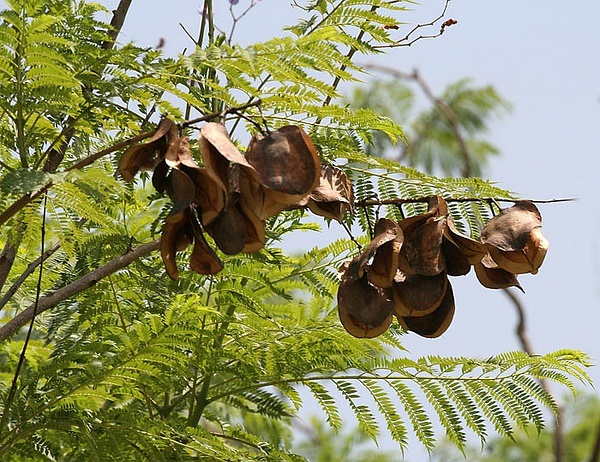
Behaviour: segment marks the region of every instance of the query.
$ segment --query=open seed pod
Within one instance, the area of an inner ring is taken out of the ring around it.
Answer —
[[[171,213],[174,214],[190,206],[195,199],[195,187],[193,182],[187,174],[176,168],[172,168],[165,178],[164,185],[164,189],[167,194],[173,203],[173,209]]]
[[[438,309],[445,296],[449,283],[446,273],[443,272],[433,276],[413,275],[399,275],[395,278],[393,288],[393,295],[395,306],[394,312],[397,317],[419,317],[427,315]]]
[[[385,218],[380,218],[375,225],[375,235],[371,241],[358,256],[353,259],[357,267],[358,274],[361,278],[368,262],[378,249],[387,243],[392,241],[398,237],[398,233],[401,232],[395,221]],[[392,277],[395,273],[395,269]]]
[[[192,168],[181,165],[181,169],[190,179],[194,185],[194,195],[193,202],[198,210],[200,211],[201,221],[204,226],[209,225],[218,215],[224,209],[225,200],[225,196],[223,192],[208,174],[205,169],[199,168]]]
[[[337,297],[338,303],[338,311],[341,322],[345,329],[355,337],[364,338],[373,338],[385,332],[389,327],[392,321],[394,305],[390,289],[382,289],[371,284],[365,274],[359,276],[360,265],[357,261],[353,260],[348,267],[342,278]]]
[[[189,246],[193,241],[194,237],[190,219],[191,213],[189,207],[167,217],[161,235],[160,250],[162,259],[167,273],[171,279],[177,280],[179,275],[175,257],[177,252],[182,250]]]
[[[245,209],[249,210],[257,217],[261,220],[265,220],[276,215],[287,208],[288,205],[275,201],[269,193],[258,181],[258,177],[242,170],[239,177],[240,195],[240,201]]]
[[[228,198],[230,193],[230,175],[231,171],[230,167],[232,164],[241,166],[249,175],[256,175],[254,169],[240,152],[231,140],[224,125],[219,123],[209,122],[201,128],[198,139],[199,147],[202,159],[207,172],[211,178],[215,181]]]
[[[415,229],[408,239],[404,240],[403,253],[410,267],[415,274],[427,276],[433,276],[439,274],[445,269],[446,265],[445,259],[442,250],[443,232],[445,225],[445,217],[437,218],[431,217],[424,223]]]
[[[282,204],[289,205],[295,204],[315,189],[319,182],[320,172],[320,163],[315,146],[311,140],[300,126],[290,125],[281,128],[264,136],[259,134],[253,136],[246,153],[247,160],[256,170],[261,185],[266,189],[265,194],[270,195],[273,200]]]
[[[368,278],[371,283],[377,287],[386,288],[392,287],[392,284],[398,270],[398,260],[404,237],[403,232],[396,222],[382,217],[376,224],[375,229],[376,236],[373,260],[371,264],[368,268]]]
[[[354,200],[354,195],[352,185],[346,173],[336,167],[322,165],[319,182],[316,188],[306,197],[301,200],[298,205],[302,206],[307,205],[314,214],[328,218],[334,219],[340,222],[343,220],[346,210],[352,211]]]
[[[455,310],[455,304],[453,291],[449,282],[443,300],[437,309],[431,313],[424,316],[416,317],[410,317],[396,316],[400,325],[407,330],[414,332],[421,336],[428,338],[437,338],[445,332],[451,324]]]
[[[242,249],[242,253],[253,253],[258,251],[263,248],[266,240],[265,221],[256,216],[252,211],[248,209],[243,201],[240,201],[240,207],[246,218],[248,225],[248,233],[247,238]]]
[[[404,243],[400,253],[398,266],[400,270],[406,274],[418,274],[430,276],[438,274],[445,269],[445,259],[442,250],[443,235],[447,213],[447,206],[443,198],[439,196],[432,196],[429,203],[429,207],[426,213],[408,218],[400,221],[399,225],[404,233]]]
[[[547,251],[549,243],[541,233],[541,214],[535,205],[529,201],[519,201],[514,206],[502,210],[500,214],[492,218],[483,229],[480,240],[485,243],[491,256],[498,266],[514,274],[536,273],[543,261]]]
[[[472,265],[478,264],[487,253],[487,249],[485,245],[480,242],[462,234],[457,230],[451,217],[447,217],[446,226],[444,230],[444,236],[446,240],[453,244],[468,261]]]
[[[249,235],[248,232],[248,221],[239,203],[231,204],[224,208],[211,224],[206,227],[207,231],[214,240],[218,248],[227,255],[234,255],[242,252]]]
[[[212,275],[216,274],[222,270],[224,266],[223,263],[206,241],[199,224],[194,220],[192,220],[192,228],[194,240],[194,245],[190,260],[190,268],[197,273],[203,275]]]
[[[474,267],[477,278],[484,287],[492,289],[501,289],[511,287],[516,287],[523,290],[518,281],[516,275],[498,266],[489,254],[482,258],[480,262],[475,264]]]
[[[156,166],[165,156],[169,142],[168,138],[173,135],[173,128],[177,136],[177,126],[171,119],[163,118],[160,122],[154,134],[148,142],[135,145],[128,148],[122,155],[119,160],[118,168],[122,176],[125,181],[131,181],[140,170],[153,170]]]
[[[234,255],[242,252],[247,253],[255,252],[261,249],[264,245],[266,237],[265,234],[265,225],[264,221],[260,219],[238,201],[238,202],[227,205],[215,219],[205,228],[221,251],[229,255]]]
[[[225,193],[208,173],[205,168],[200,168],[193,158],[190,150],[188,137],[182,137],[179,144],[177,163],[177,168],[189,177],[193,184],[194,188],[194,193],[193,202],[200,213],[201,223],[205,226],[211,223],[218,215],[224,207],[225,203]],[[153,178],[153,184],[155,181],[155,177],[163,165],[168,169],[167,162],[162,162],[156,167]],[[154,184],[156,189],[160,191],[156,184]]]
[[[446,271],[449,276],[460,276],[468,274],[471,268],[471,264],[468,258],[461,252],[460,248],[444,237],[442,244],[442,252],[444,256],[446,264]]]

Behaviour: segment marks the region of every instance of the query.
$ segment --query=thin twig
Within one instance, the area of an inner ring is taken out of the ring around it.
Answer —
[[[540,200],[536,199],[515,199],[491,197],[482,198],[464,197],[460,197],[458,198],[444,198],[446,202],[510,202],[514,203],[522,201],[527,201],[541,204],[567,202],[577,200],[574,198],[566,198],[544,199]],[[398,205],[412,203],[426,203],[430,200],[430,196],[426,197],[414,198],[375,199],[359,200],[354,203],[354,207],[365,207],[383,205]]]
[[[12,285],[2,297],[0,300],[0,311],[17,291],[21,286],[26,279],[35,271],[35,269],[61,247],[60,241],[57,241],[52,247],[42,253],[37,259],[30,263],[23,273],[19,277]]]
[[[423,28],[433,26],[445,17],[449,4],[451,0],[446,0],[442,11],[440,15],[428,23],[420,23],[413,27],[406,36],[392,43],[383,45],[377,45],[373,47],[376,49],[404,47],[409,47],[418,41],[425,39],[434,39],[443,35],[447,28],[457,23],[456,19],[449,19],[443,22],[438,33],[427,35],[421,35],[411,39],[411,38],[416,31]]]
[[[127,266],[139,258],[148,254],[158,249],[160,245],[160,240],[158,239],[142,245],[114,259],[93,271],[88,273],[77,280],[63,287],[40,298],[39,302],[32,305],[22,311],[0,328],[0,341],[6,340],[21,327],[32,320],[35,315],[41,313],[54,307],[61,302],[87,289],[106,277]]]

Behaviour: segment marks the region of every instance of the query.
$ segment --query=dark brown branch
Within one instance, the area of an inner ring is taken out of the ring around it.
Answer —
[[[22,311],[0,328],[0,341],[6,340],[12,335],[21,327],[31,321],[35,313],[39,314],[54,307],[65,300],[84,291],[106,277],[127,266],[139,258],[148,254],[158,249],[160,244],[160,240],[157,240],[144,244],[118,257],[95,270],[88,273],[79,279],[53,292],[46,295],[40,299],[36,309],[34,304]]]
[[[116,40],[121,30],[123,25],[129,8],[133,0],[121,0],[117,8],[113,12],[113,16],[110,25],[110,29],[108,33],[108,39],[103,42],[102,47],[105,50],[109,50],[113,47]]]
[[[542,378],[540,382],[541,387],[545,390],[552,399],[556,405],[556,416],[554,438],[554,442],[555,462],[562,462],[564,451],[564,431],[563,427],[564,419],[564,409],[552,391],[549,382]],[[517,312],[518,320],[516,330],[516,334],[521,344],[522,349],[528,354],[535,354],[527,333],[525,309],[517,295],[508,289],[503,289],[503,291],[510,299]]]
[[[10,299],[17,291],[23,283],[35,270],[38,266],[60,248],[60,241],[58,241],[51,248],[47,250],[39,257],[28,265],[26,269],[12,285],[0,300],[0,311]]]

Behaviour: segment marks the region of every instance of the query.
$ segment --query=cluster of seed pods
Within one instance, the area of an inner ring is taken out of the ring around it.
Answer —
[[[230,139],[225,126],[220,123],[210,122],[203,125],[199,132],[198,145],[202,168],[193,158],[188,137],[181,137],[179,127],[171,119],[163,118],[149,141],[128,148],[119,159],[119,170],[124,180],[131,181],[140,170],[152,170],[152,182],[156,190],[169,196],[173,205],[162,230],[160,251],[167,274],[173,279],[178,279],[179,273],[175,255],[193,244],[189,268],[202,275],[215,274],[223,269],[223,262],[204,237],[206,232],[220,250],[227,255],[256,252],[265,245],[265,220],[289,208],[308,207],[313,213],[341,221],[345,212],[353,203],[352,187],[345,173],[334,167],[321,165],[315,146],[301,127],[293,125],[283,126],[279,130],[254,135],[244,156]]]
[[[223,253],[230,255],[261,250],[265,242],[265,221],[284,210],[297,207],[307,207],[315,214],[341,221],[354,204],[352,185],[345,173],[336,167],[322,166],[312,139],[297,125],[287,125],[275,131],[253,135],[244,155],[232,142],[223,123],[208,122],[199,131],[198,148],[202,166],[198,165],[191,153],[189,138],[181,135],[178,127],[171,119],[163,118],[149,141],[129,147],[119,159],[119,170],[125,181],[131,181],[140,170],[152,170],[152,182],[156,190],[169,196],[173,204],[162,230],[160,251],[167,274],[174,280],[179,276],[176,254],[193,244],[189,264],[191,270],[204,275],[214,275],[223,269],[223,262],[205,238],[207,233]],[[452,320],[455,308],[453,291],[448,276],[466,275],[473,266],[479,282],[487,288],[520,287],[516,274],[537,272],[544,259],[549,244],[541,232],[541,214],[532,202],[522,201],[502,211],[486,224],[478,241],[464,235],[456,229],[443,197],[434,196],[429,199],[428,212],[398,221],[382,218],[376,223],[374,237],[361,253],[343,266],[338,296],[338,309],[341,322],[348,332],[357,337],[374,337],[386,331],[395,317],[404,328],[426,337],[437,337],[447,330]]]
[[[386,331],[395,317],[403,328],[429,338],[437,337],[446,331],[452,321],[455,308],[454,294],[448,276],[466,275],[473,266],[477,277],[483,286],[494,289],[515,286],[520,288],[516,275],[527,273],[535,274],[543,261],[549,244],[541,232],[541,216],[536,206],[528,201],[517,202],[488,221],[477,241],[458,232],[449,214],[445,200],[439,196],[432,196],[426,213],[404,219],[398,222],[383,217],[376,223],[374,237],[361,253],[342,267],[343,274],[338,293],[338,309],[341,322],[348,332],[357,337],[373,338]]]

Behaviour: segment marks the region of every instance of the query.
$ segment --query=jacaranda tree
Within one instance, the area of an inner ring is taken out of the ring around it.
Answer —
[[[377,0],[307,0],[293,3],[304,15],[299,22],[271,40],[242,47],[214,21],[215,1],[204,0],[199,34],[183,56],[171,56],[117,40],[131,1],[123,0],[111,14],[95,3],[75,0],[8,0],[0,20],[0,279],[2,318],[0,329],[0,460],[301,460],[290,449],[286,434],[308,391],[333,429],[342,427],[341,403],[349,406],[359,426],[374,440],[386,430],[403,450],[412,432],[428,450],[435,447],[437,424],[453,444],[464,449],[469,432],[484,440],[492,432],[510,436],[519,428],[544,426],[543,408],[556,406],[537,380],[543,377],[572,389],[578,381],[587,382],[585,354],[567,349],[538,356],[509,351],[490,358],[413,357],[401,347],[404,334],[437,337],[449,327],[461,296],[453,293],[449,278],[474,270],[480,282],[491,289],[519,285],[516,274],[537,272],[548,247],[537,206],[478,178],[439,178],[365,152],[376,132],[403,144],[402,128],[370,109],[351,109],[338,97],[341,83],[359,81],[363,73],[355,58],[401,47],[423,35],[402,25],[404,2]],[[306,233],[325,243],[299,255],[291,254],[282,241]],[[441,35],[454,22],[442,16],[434,22]],[[327,239],[332,228],[347,230],[347,239]],[[322,229],[313,218],[318,216],[330,223]],[[253,8],[231,1],[232,8]]]

